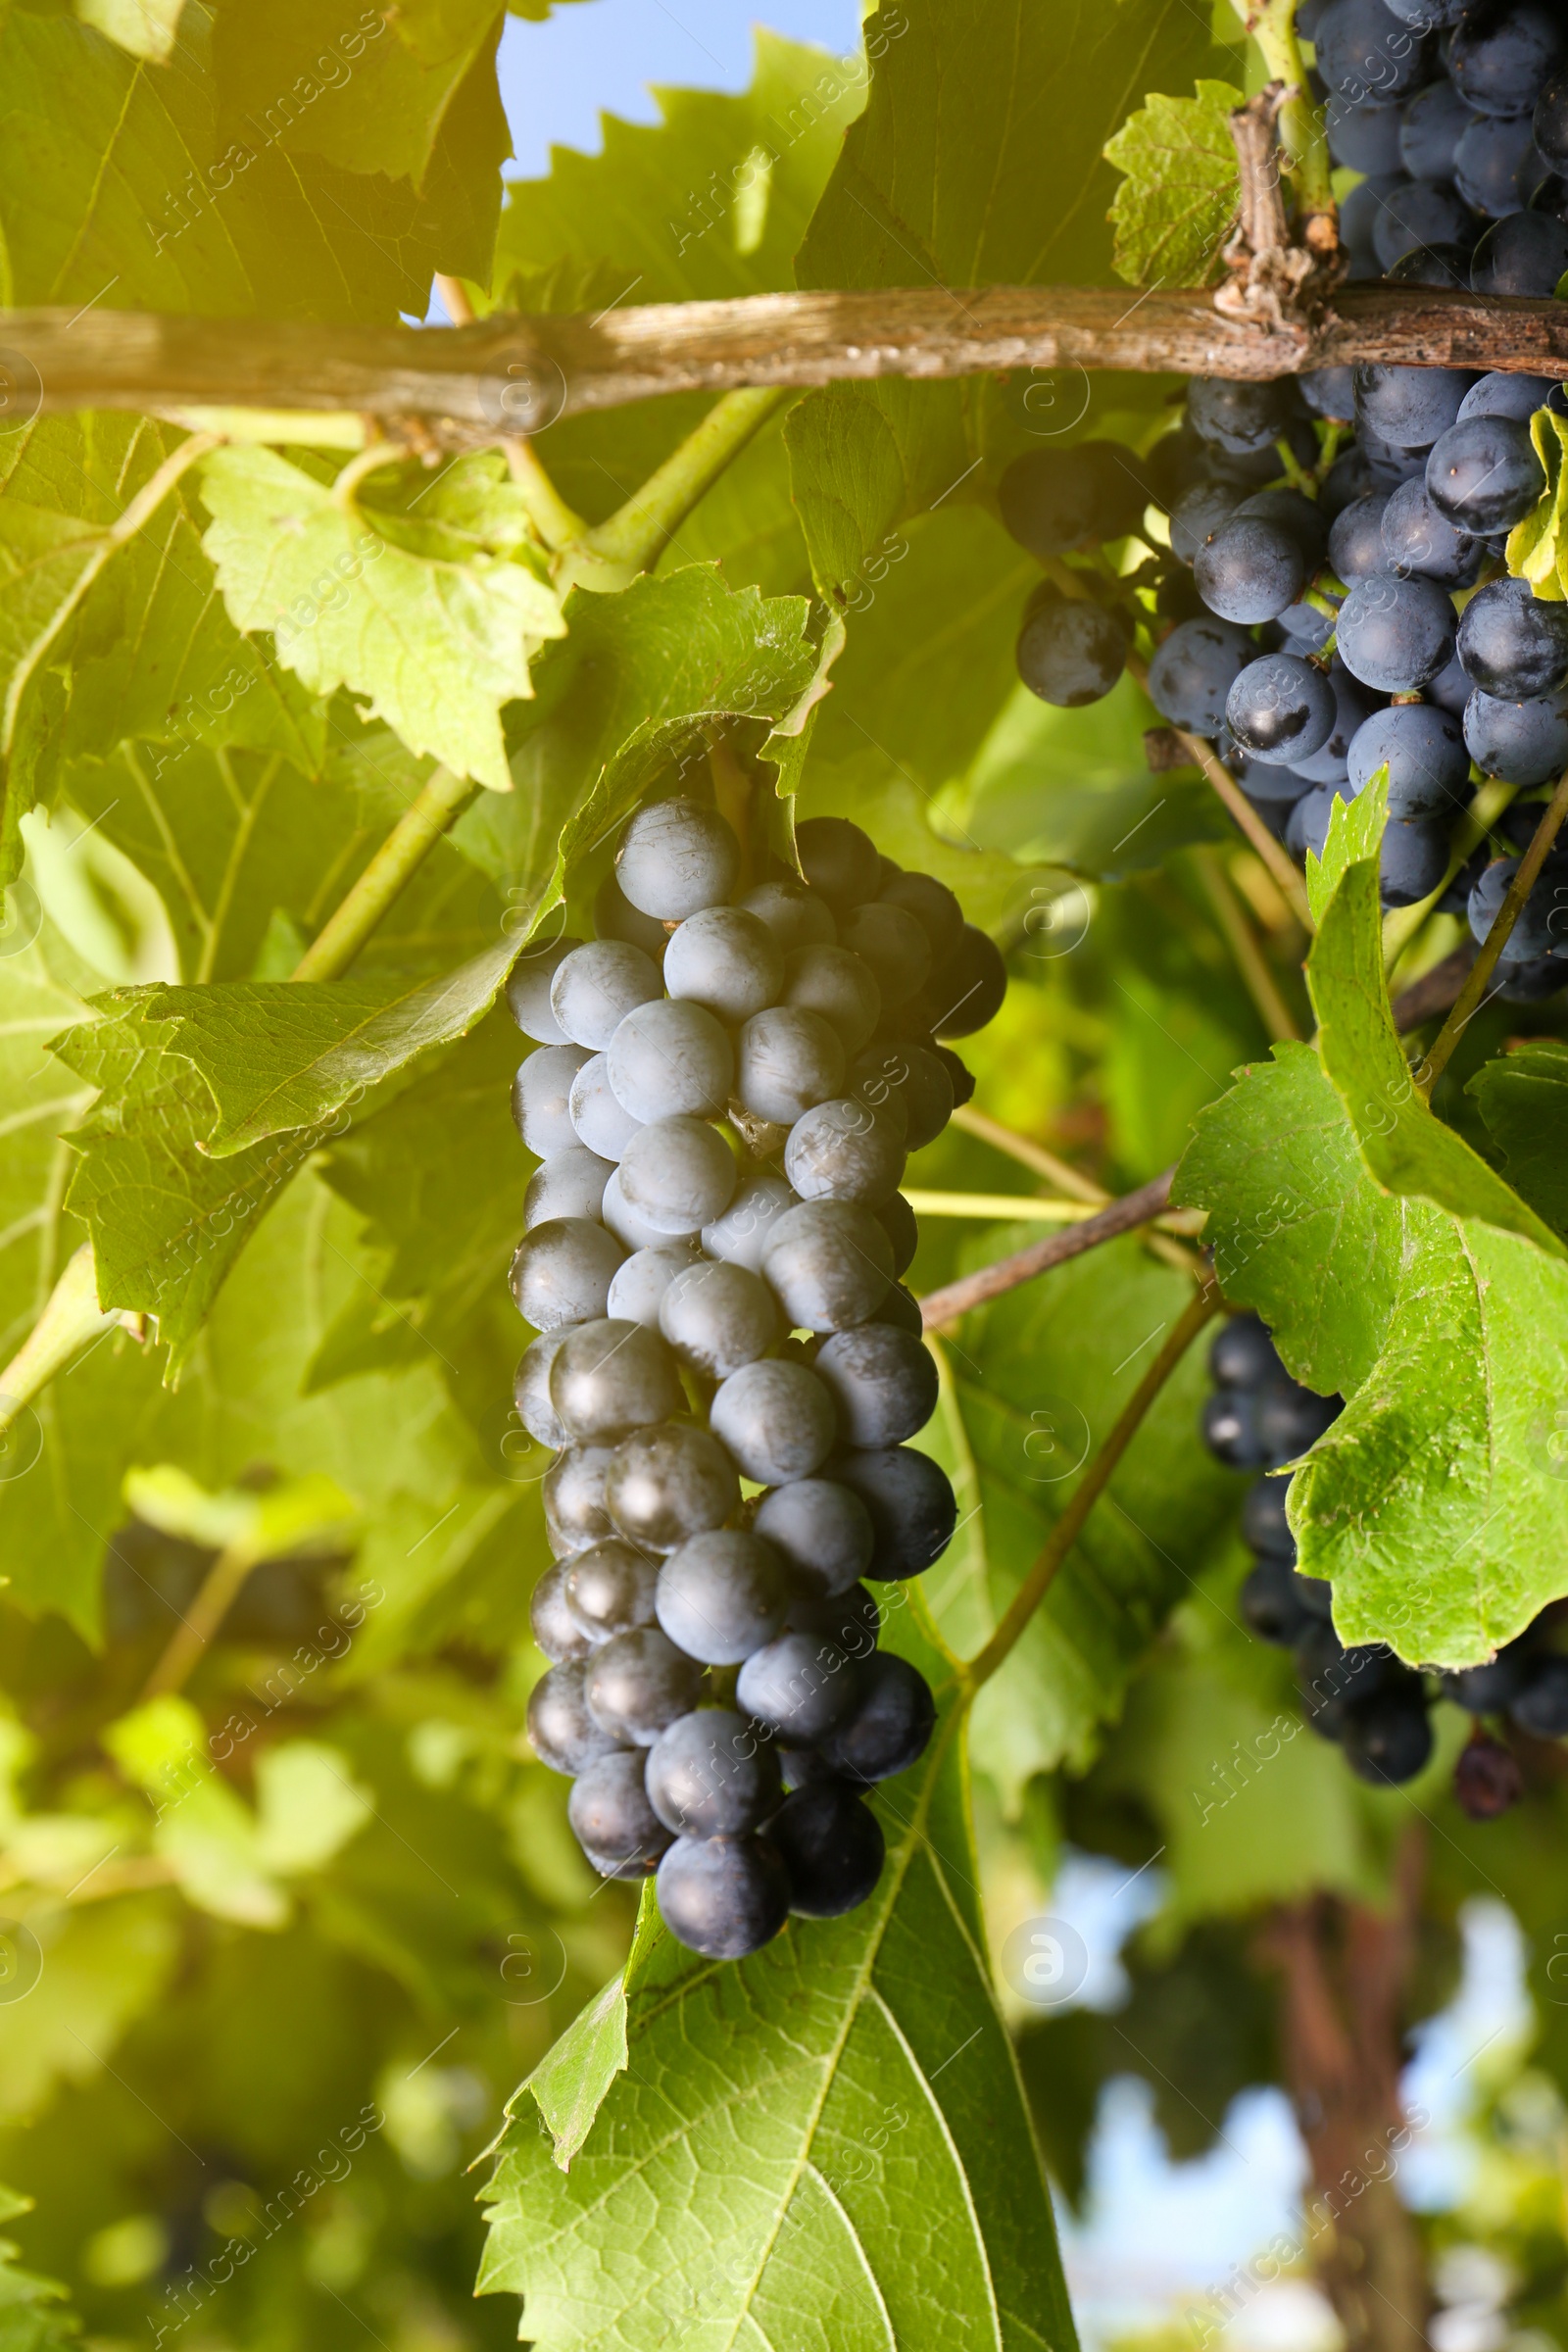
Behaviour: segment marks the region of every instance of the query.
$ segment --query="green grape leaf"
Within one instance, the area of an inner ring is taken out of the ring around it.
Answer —
[[[1521,1235],[1559,1258],[1568,1253],[1563,1243],[1463,1139],[1437,1119],[1415,1085],[1393,1020],[1384,969],[1377,864],[1369,859],[1350,865],[1334,890],[1307,962],[1308,985],[1320,1023],[1323,1065],[1343,1101],[1373,1177],[1391,1193],[1426,1199],[1457,1216],[1477,1218]]]
[[[488,551],[460,560],[438,525],[426,552],[395,544],[373,508],[341,504],[330,489],[269,449],[228,447],[212,454],[203,466],[203,498],[214,518],[204,541],[235,627],[271,631],[281,660],[318,694],[346,685],[410,747],[498,791],[512,790],[498,715],[504,702],[530,694],[529,658],[540,643],[565,627],[555,596],[526,564]]]
[[[1243,93],[1225,81],[1200,80],[1193,99],[1151,93],[1142,109],[1130,115],[1102,150],[1107,161],[1126,175],[1116,192],[1110,215],[1115,230],[1113,269],[1130,284],[1195,286],[1212,283],[1221,270],[1220,250],[1236,214],[1240,172],[1227,119],[1243,102]]]
[[[662,2323],[684,2342],[877,2347],[1070,2345],[1073,2339],[1046,2182],[1008,2038],[993,1998],[970,1901],[977,1865],[963,1816],[962,1723],[954,1710],[950,1666],[906,1617],[899,1640],[949,1682],[936,1735],[923,1762],[871,1799],[886,1832],[889,1855],[877,1892],[858,1910],[831,1924],[792,1920],[781,1938],[746,1962],[717,1966],[684,1950],[661,1926],[649,1897],[618,2004],[607,1993],[535,2091],[530,2082],[515,2099],[489,2189],[491,2235],[480,2288],[523,2296],[522,2328],[542,2352],[594,2339],[628,2351]],[[631,2218],[654,2208],[661,2221],[652,2238]],[[747,2159],[734,2163],[738,2117],[744,2116]]]
[[[0,2352],[68,2352],[79,2339],[81,2322],[75,2311],[61,2307],[69,2302],[70,2290],[64,2282],[26,2271],[20,2266],[20,2250],[14,2241],[0,2237]],[[8,2223],[32,2210],[34,2199],[0,2186],[0,2222]]]
[[[929,1603],[946,1633],[987,1636],[1032,1566],[1087,1459],[1102,1440],[1185,1301],[1185,1280],[1127,1240],[1054,1270],[1049,1282],[1021,1289],[967,1317],[950,1352],[954,1393],[983,1501],[983,1544],[941,1565],[927,1578]],[[1196,1442],[1206,1376],[1201,1350],[1194,1350],[1167,1385],[1010,1657],[976,1699],[974,1756],[1014,1811],[1030,1779],[1064,1762],[1081,1770],[1093,1755],[1102,1728],[1118,1715],[1127,1682],[1232,1508],[1233,1482]],[[1027,1237],[1003,1228],[984,1237],[987,1261]]]
[[[158,64],[167,63],[174,48],[183,0],[74,0],[74,13],[80,21],[98,30],[133,56]]]
[[[216,1119],[214,1098],[199,1072],[149,1024],[144,992],[125,991],[93,1001],[100,1019],[67,1031],[52,1048],[67,1068],[102,1086],[101,1098],[69,1140],[77,1158],[65,1206],[87,1226],[92,1241],[100,1304],[156,1316],[159,1338],[170,1347],[170,1376],[177,1374],[220,1286],[258,1222],[318,1141],[311,1130],[261,1142],[220,1160],[203,1151]]]
[[[135,1000],[140,1019],[150,1024],[172,1024],[164,1041],[170,1054],[186,1059],[205,1083],[218,1115],[202,1143],[214,1160],[245,1152],[269,1137],[305,1129],[324,1129],[371,1090],[399,1074],[421,1054],[464,1037],[490,1006],[517,951],[514,942],[504,941],[451,974],[418,982],[390,978],[315,983],[231,983],[192,989],[159,984],[121,996]]]
[[[0,962],[0,1093],[9,1106],[5,1152],[0,1154],[0,1363],[8,1362],[36,1320],[63,1266],[84,1237],[81,1228],[60,1208],[72,1153],[62,1135],[91,1105],[91,1088],[46,1052],[46,1042],[70,1024],[89,1019],[84,999],[99,984],[37,910],[30,883],[17,890],[18,912],[38,920],[38,936]]]
[[[1376,866],[1387,820],[1389,770],[1386,763],[1353,799],[1347,803],[1336,794],[1331,809],[1322,856],[1308,849],[1305,869],[1305,888],[1314,923],[1321,924],[1326,909],[1341,879],[1351,864],[1369,860]]]
[[[1485,1063],[1465,1089],[1477,1101],[1484,1122],[1514,1189],[1561,1235],[1568,1236],[1568,1046],[1555,1039],[1533,1039]]]
[[[225,114],[239,123],[260,118],[285,154],[316,153],[348,172],[424,183],[444,120],[466,74],[493,47],[499,29],[500,0],[402,0],[393,14],[364,6],[357,0],[242,0],[218,11],[214,62]],[[511,150],[502,122],[499,140],[474,159],[475,168],[496,172]]]
[[[548,179],[511,182],[497,244],[495,287],[511,308],[534,308],[553,271],[556,297],[536,307],[576,310],[590,271],[609,288],[602,298],[650,303],[737,297],[792,287],[794,258],[849,127],[866,101],[866,63],[792,42],[758,26],[753,83],[744,93],[662,88],[655,93],[662,120],[649,126],[603,117],[604,149],[593,157],[557,147]],[[522,271],[526,302],[508,278]]]
[[[1322,1394],[1349,1394],[1360,1386],[1378,1356],[1392,1312],[1405,1238],[1403,1204],[1372,1180],[1344,1107],[1315,1052],[1299,1043],[1276,1045],[1271,1060],[1245,1068],[1236,1087],[1200,1112],[1172,1186],[1172,1201],[1208,1211],[1204,1237],[1227,1298],[1261,1314],[1292,1376]]]
[[[1546,602],[1568,599],[1568,420],[1544,408],[1531,416],[1532,441],[1546,474],[1546,487],[1538,505],[1508,533],[1506,559],[1509,572],[1528,580],[1536,596]]]
[[[1215,58],[1203,14],[1173,0],[1067,0],[1046,12],[1019,0],[903,1],[869,17],[863,29],[872,69],[870,102],[850,132],[797,260],[802,286],[934,286],[961,290],[994,284],[1102,283],[1112,261],[1106,220],[1116,182],[1102,151],[1143,91],[1185,88]],[[864,560],[905,517],[956,492],[974,498],[996,413],[982,385],[888,383],[809,394],[788,425],[797,493],[819,594],[843,593]]]
[[[1303,1573],[1333,1578],[1336,1627],[1346,1642],[1386,1641],[1412,1663],[1457,1667],[1485,1660],[1568,1589],[1568,1267],[1513,1232],[1408,1201],[1399,1279],[1382,1350],[1362,1385],[1292,1478],[1288,1506]]]
[[[318,1474],[273,1484],[261,1491],[238,1487],[212,1494],[175,1463],[128,1471],[122,1487],[126,1503],[136,1518],[202,1548],[243,1555],[252,1562],[318,1549],[332,1553],[357,1515],[354,1505],[333,1481]]]
[[[0,2120],[9,2126],[34,2121],[64,2086],[90,2084],[107,2071],[122,2035],[164,1996],[179,1958],[180,1940],[176,1904],[166,1893],[128,1896],[66,1910],[37,1983],[25,1999],[0,2005]]]

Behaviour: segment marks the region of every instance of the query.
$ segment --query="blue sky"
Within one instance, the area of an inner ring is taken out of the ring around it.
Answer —
[[[643,123],[660,120],[647,86],[655,83],[740,90],[750,82],[754,24],[761,20],[778,32],[843,53],[858,47],[859,0],[775,0],[758,17],[732,0],[569,0],[541,24],[508,17],[500,57],[500,79],[517,158],[507,175],[541,176],[548,171],[551,142],[597,153],[601,144],[597,122],[601,109]]]

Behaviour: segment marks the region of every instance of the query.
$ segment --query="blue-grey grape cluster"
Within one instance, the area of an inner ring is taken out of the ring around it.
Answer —
[[[1243,1503],[1242,1527],[1255,1563],[1241,1589],[1241,1614],[1252,1634],[1293,1653],[1304,1715],[1319,1735],[1340,1744],[1353,1772],[1375,1785],[1398,1785],[1417,1777],[1433,1753],[1430,1706],[1435,1695],[1451,1699],[1478,1719],[1475,1735],[1455,1765],[1458,1801],[1477,1819],[1491,1818],[1516,1799],[1523,1786],[1516,1758],[1500,1740],[1483,1730],[1480,1718],[1502,1718],[1505,1727],[1542,1740],[1568,1738],[1568,1657],[1549,1646],[1550,1610],[1485,1665],[1429,1679],[1404,1664],[1384,1644],[1344,1645],[1333,1628],[1331,1587],[1322,1579],[1300,1575],[1285,1506],[1290,1476],[1268,1475],[1300,1456],[1333,1422],[1343,1407],[1291,1380],[1260,1318],[1247,1313],[1227,1321],[1211,1344],[1210,1368],[1215,1385],[1203,1407],[1202,1433],[1210,1451],[1227,1466],[1260,1473]]]
[[[1555,380],[1503,372],[1367,365],[1262,383],[1195,378],[1181,424],[1143,457],[1108,441],[1041,447],[1013,463],[999,485],[1002,517],[1018,542],[1048,563],[1101,542],[1147,537],[1149,561],[1114,577],[1080,569],[1078,597],[1063,593],[1059,564],[1027,606],[1016,651],[1021,678],[1042,699],[1070,708],[1108,693],[1140,641],[1150,644],[1149,694],[1167,721],[1212,742],[1266,824],[1299,860],[1322,851],[1335,799],[1352,800],[1386,764],[1391,784],[1381,861],[1384,904],[1410,906],[1433,896],[1484,939],[1517,866],[1518,822],[1449,878],[1454,822],[1481,777],[1538,794],[1568,768],[1568,611],[1505,572],[1505,541],[1547,487],[1531,429],[1537,411],[1566,405]],[[1352,274],[1545,298],[1568,276],[1568,9],[1541,0],[1303,0],[1300,28],[1314,40],[1335,161],[1366,174],[1342,209]],[[1549,859],[1502,954],[1502,995],[1530,1002],[1568,984],[1568,853]]]
[[[900,1281],[916,1248],[915,1217],[899,1190],[906,1153],[933,1140],[973,1084],[950,1044],[993,1017],[1006,985],[1001,955],[937,879],[898,868],[851,822],[813,818],[797,831],[804,881],[785,871],[741,891],[741,846],[722,814],[683,798],[649,804],[626,826],[589,942],[564,938],[518,962],[507,992],[514,1019],[537,1046],[517,1070],[513,1106],[525,1146],[538,1157],[511,1280],[517,1308],[538,1334],[518,1366],[514,1401],[528,1433],[557,1453],[542,1490],[553,1558],[531,1604],[536,1642],[552,1662],[529,1701],[529,1736],[542,1760],[574,1780],[567,1812],[583,1850],[607,1877],[657,1877],[662,1917],[681,1940],[709,1957],[738,1958],[775,1936],[789,1911],[830,1918],[866,1899],[883,1866],[883,1836],[863,1794],[920,1755],[935,1722],[931,1691],[908,1662],[877,1647],[881,1612],[868,1585],[922,1574],[951,1541],[956,1505],[941,1467],[907,1444],[934,1410],[938,1385],[916,1302]]]

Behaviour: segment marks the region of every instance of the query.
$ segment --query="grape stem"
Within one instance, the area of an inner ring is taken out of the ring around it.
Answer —
[[[238,1543],[226,1546],[210,1568],[176,1630],[149,1676],[141,1693],[141,1702],[178,1690],[198,1664],[261,1555],[250,1544]]]
[[[85,1243],[70,1257],[30,1334],[0,1375],[0,1436],[12,1429],[34,1397],[91,1343],[127,1319],[118,1310],[103,1310],[98,1299],[91,1243]]]
[[[1298,201],[1304,243],[1317,247],[1322,232],[1314,233],[1314,224],[1326,217],[1331,232],[1328,241],[1330,251],[1338,245],[1337,209],[1332,187],[1331,163],[1322,116],[1312,99],[1296,24],[1297,0],[1263,0],[1247,11],[1246,27],[1261,53],[1267,76],[1287,85],[1279,113],[1279,128],[1290,162],[1290,171]]]
[[[1214,913],[1214,917],[1271,1042],[1299,1039],[1300,1031],[1292,1016],[1214,850],[1205,845],[1193,848],[1190,856]]]
[[[578,545],[591,557],[606,564],[641,570],[653,563],[692,509],[789,395],[787,388],[767,386],[726,392],[671,455],[607,521],[584,532]]]
[[[439,765],[357,879],[289,976],[292,982],[329,980],[342,976],[429,853],[480,787]]]
[[[1035,1141],[1017,1133],[972,1103],[956,1106],[951,1122],[1056,1186],[1059,1192],[1100,1208],[1110,1197],[1106,1191]]]
[[[1199,1332],[1224,1307],[1218,1285],[1209,1277],[1190,1301],[1072,1494],[1035,1562],[989,1642],[964,1669],[961,1685],[969,1697],[1004,1663],[1049,1590],[1143,1421]]]
[[[1153,1221],[1166,1210],[1175,1170],[1171,1167],[1131,1193],[1109,1202],[1104,1208],[1012,1254],[938,1290],[921,1300],[923,1323],[928,1330],[953,1323],[972,1308],[1106,1241]]]
[[[1488,995],[1493,973],[1568,811],[1568,774],[1565,770],[1516,871],[1475,961],[1432,1048],[1414,1067],[1413,1076],[1420,1091],[1428,1100],[1469,1021]]]

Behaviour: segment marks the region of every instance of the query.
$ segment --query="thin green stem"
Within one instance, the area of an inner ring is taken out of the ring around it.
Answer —
[[[290,976],[291,981],[321,981],[341,977],[431,850],[479,788],[439,766],[351,887]]]
[[[1057,1574],[1141,1424],[1200,1330],[1221,1310],[1223,1301],[1217,1285],[1210,1280],[1195,1295],[1068,1500],[1050,1537],[988,1643],[965,1667],[964,1686],[970,1695],[1004,1663]]]
[[[601,562],[641,570],[650,564],[702,497],[772,414],[791,396],[785,387],[753,387],[727,392],[672,454],[612,516],[582,536],[582,549]]]
[[[199,1662],[259,1559],[247,1544],[227,1546],[211,1567],[176,1630],[148,1678],[141,1694],[143,1701],[180,1690]]]
[[[1468,1023],[1488,992],[1493,973],[1568,811],[1568,774],[1565,770],[1513,878],[1469,975],[1429,1053],[1416,1065],[1413,1074],[1421,1093],[1428,1098]]]
[[[1299,1028],[1293,1018],[1259,946],[1232,889],[1216,852],[1209,845],[1200,845],[1189,854],[1214,914],[1217,925],[1271,1042],[1299,1039]]]
[[[561,496],[527,438],[513,435],[502,443],[514,485],[521,492],[530,519],[543,542],[555,554],[583,537],[588,526]]]
[[[0,1439],[13,1428],[33,1397],[89,1344],[122,1320],[120,1310],[103,1310],[99,1305],[92,1247],[85,1242],[69,1260],[31,1332],[10,1363],[0,1373]]]
[[[1297,0],[1260,0],[1247,11],[1246,27],[1260,49],[1269,78],[1283,81],[1288,92],[1279,115],[1279,129],[1289,160],[1301,215],[1337,217],[1331,177],[1332,165],[1322,113],[1313,103],[1296,25]]]

